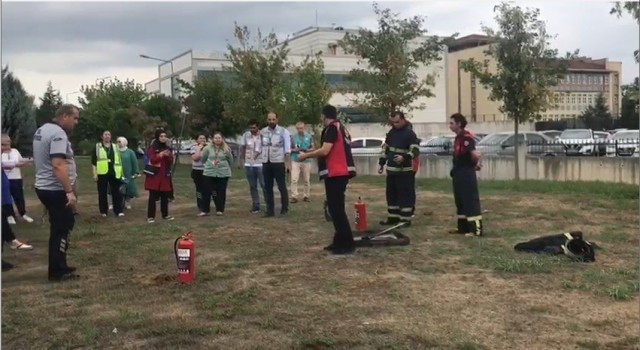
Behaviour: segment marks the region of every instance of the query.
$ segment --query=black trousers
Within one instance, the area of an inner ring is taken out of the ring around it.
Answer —
[[[404,171],[406,172],[389,173],[387,174],[386,183],[386,196],[388,211],[388,222],[411,221],[412,217],[413,209],[415,205],[415,176],[412,171]]]
[[[1,230],[2,238],[2,246],[3,248],[5,242],[11,242],[16,238],[11,228],[11,226],[8,221],[8,217],[11,216],[3,207],[2,214],[2,227],[1,225],[2,231]]]
[[[343,177],[326,178],[324,181],[328,210],[331,216],[334,228],[333,246],[338,249],[344,248],[349,249],[355,247],[352,232],[347,214],[346,215],[345,204],[346,198],[345,194],[349,178],[347,176]]]
[[[284,212],[288,211],[289,200],[286,182],[286,168],[284,163],[274,163],[268,162],[263,164],[263,169],[262,167],[265,187],[264,189],[265,193],[265,199],[267,210],[267,214],[274,214],[275,210],[273,185],[274,187],[274,179],[277,184],[281,198],[281,211]]]
[[[463,168],[456,168],[451,171],[455,204],[458,221],[458,231],[465,232],[474,232],[478,235],[481,235],[483,229],[482,225],[481,208],[478,188],[478,184],[475,169],[467,167]]]
[[[99,206],[100,214],[108,214],[108,202],[107,197],[109,192],[111,193],[113,206],[113,210],[116,215],[123,212],[123,199],[120,190],[120,186],[123,181],[110,174],[97,176],[97,183]],[[111,191],[108,191],[110,187]]]
[[[71,207],[67,205],[67,198],[64,191],[49,191],[36,189],[36,193],[39,199],[48,211],[48,216],[50,224],[49,253],[49,265],[48,272],[50,277],[60,277],[69,272],[67,262],[68,238],[75,224],[75,218]]]
[[[195,186],[196,194],[196,200],[197,206],[200,211],[203,211],[203,195],[206,190],[205,187],[203,175],[203,170],[192,169],[191,173],[191,177]]]
[[[24,216],[26,213],[26,209],[23,188],[23,179],[10,179],[9,182],[10,188],[9,186],[10,193],[14,203],[18,210],[19,216]],[[16,217],[13,205],[10,204],[6,206],[5,210],[9,210],[7,215],[11,216]]]
[[[206,189],[203,198],[202,202],[203,208],[202,207],[203,212],[208,213],[210,212],[210,206],[211,198],[213,198],[214,204],[217,212],[224,212],[226,203],[226,197],[227,187],[229,179],[228,177],[214,177],[204,176],[205,187]]]
[[[156,202],[160,199],[160,208],[162,217],[164,218],[168,217],[168,208],[169,198],[170,192],[150,191],[149,192],[147,218],[155,218],[156,212]]]

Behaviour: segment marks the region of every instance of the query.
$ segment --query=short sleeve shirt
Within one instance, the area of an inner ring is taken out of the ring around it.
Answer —
[[[33,153],[35,172],[35,188],[40,190],[57,191],[65,190],[53,172],[52,158],[61,158],[67,160],[73,159],[73,152],[67,134],[58,124],[52,123],[46,123],[38,129],[34,135],[33,144]],[[75,179],[78,174],[69,174],[70,179]],[[75,172],[75,167],[69,167],[69,171]]]

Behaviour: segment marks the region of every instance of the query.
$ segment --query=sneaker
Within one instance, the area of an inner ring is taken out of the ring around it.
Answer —
[[[223,212],[219,211],[217,211],[216,214],[218,216],[222,216],[223,214]]]
[[[147,223],[154,223],[155,221],[155,219],[153,218],[148,218],[147,221]]]
[[[22,216],[23,220],[27,222],[28,223],[32,223],[34,220],[32,218],[25,214],[25,215]]]
[[[208,216],[208,213],[203,212],[199,212],[201,213],[197,214],[198,217],[201,217]]]
[[[305,202],[310,202],[310,201],[309,197],[304,197],[303,200]]]
[[[125,207],[127,210],[131,210],[132,208],[131,204],[128,202],[126,202],[125,205]]]
[[[120,213],[116,216],[120,217],[124,217],[126,215],[124,213]]]
[[[32,246],[22,242],[16,239],[14,239],[11,243],[11,249],[18,250],[32,250],[33,248]]]
[[[255,214],[260,212],[260,210],[258,209],[251,209],[250,213]]]
[[[105,213],[101,214],[102,217],[107,217],[107,214],[103,214]]]
[[[163,220],[172,221],[175,219],[175,218],[171,216],[166,216],[168,217],[163,217]]]
[[[7,219],[8,223],[12,225],[15,225],[16,223],[16,221],[14,217],[13,216],[9,216]]]

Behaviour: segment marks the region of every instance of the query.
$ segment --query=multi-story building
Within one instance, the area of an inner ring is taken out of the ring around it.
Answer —
[[[307,56],[322,52],[321,56],[325,67],[325,76],[329,86],[334,89],[352,83],[347,80],[347,75],[352,69],[363,66],[358,64],[359,57],[345,53],[337,44],[349,30],[341,28],[310,27],[293,34],[287,41],[289,51],[288,60],[295,65],[299,65]],[[177,78],[190,83],[197,77],[216,74],[224,79],[233,79],[232,74],[224,69],[230,64],[223,52],[206,52],[190,50],[177,56],[158,66],[158,78],[146,83],[145,88],[148,93],[160,93],[177,97],[181,94],[178,88]],[[421,106],[425,108],[412,111],[412,123],[441,122],[446,121],[446,52],[443,52],[442,59],[428,66],[420,66],[417,72],[419,77],[423,78],[430,74],[436,75],[435,86],[431,88],[435,96],[427,98],[421,97],[414,102],[414,106]],[[353,113],[352,118],[354,122],[368,122],[368,116],[362,114],[351,108],[353,95],[338,93],[334,93],[329,102],[343,109],[343,111]],[[416,42],[427,38],[418,38]]]
[[[553,87],[556,97],[557,104],[542,114],[542,120],[551,120],[574,119],[583,113],[585,109],[594,103],[597,96],[602,93],[612,115],[616,117],[620,114],[621,98],[620,78],[621,74],[621,62],[610,61],[605,58],[596,60],[586,57],[580,57],[569,62],[568,73],[565,77],[557,86]],[[469,116],[472,121],[482,122],[489,121],[501,121],[507,119],[505,115],[499,111],[501,102],[489,100],[489,90],[483,87],[471,74],[464,71],[460,66],[460,62],[471,58],[481,62],[488,58],[484,52],[491,43],[487,36],[479,35],[470,35],[459,39],[450,45],[447,60],[447,114],[458,112]],[[496,65],[494,61],[489,60],[489,69],[495,71]]]

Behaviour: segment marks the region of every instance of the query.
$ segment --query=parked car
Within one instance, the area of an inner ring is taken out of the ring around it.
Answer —
[[[606,150],[607,144],[610,139],[611,135],[607,132],[598,131],[594,131],[594,145],[595,143],[594,155],[601,156],[605,156],[606,154]]]
[[[526,145],[527,149],[527,154],[538,156],[556,156],[563,155],[565,151],[564,145],[556,142],[552,139],[540,133],[534,132],[524,132],[518,134],[518,140]],[[476,149],[480,151],[482,155],[497,155],[502,156],[504,155],[515,156],[515,136],[513,132],[502,132],[493,134],[484,138],[477,144]]]
[[[363,138],[354,138],[351,142],[351,146],[352,154],[372,154],[380,151],[381,147],[384,142],[384,138],[367,137]]]
[[[595,141],[593,130],[589,129],[565,129],[559,137],[559,141],[566,146],[566,155],[569,156],[590,155],[594,155]]]
[[[554,130],[546,130],[544,131],[540,131],[540,133],[554,140],[559,138],[559,137],[562,133],[562,131]]]
[[[447,156],[453,154],[453,143],[456,135],[445,135],[443,136],[437,136],[430,139],[426,141],[420,142],[420,153],[422,154],[434,156]],[[483,137],[476,134],[472,134],[477,144],[481,139]]]
[[[640,152],[640,130],[621,130],[611,136],[606,148],[606,156],[612,157],[619,156],[627,157],[629,156],[638,157]]]

